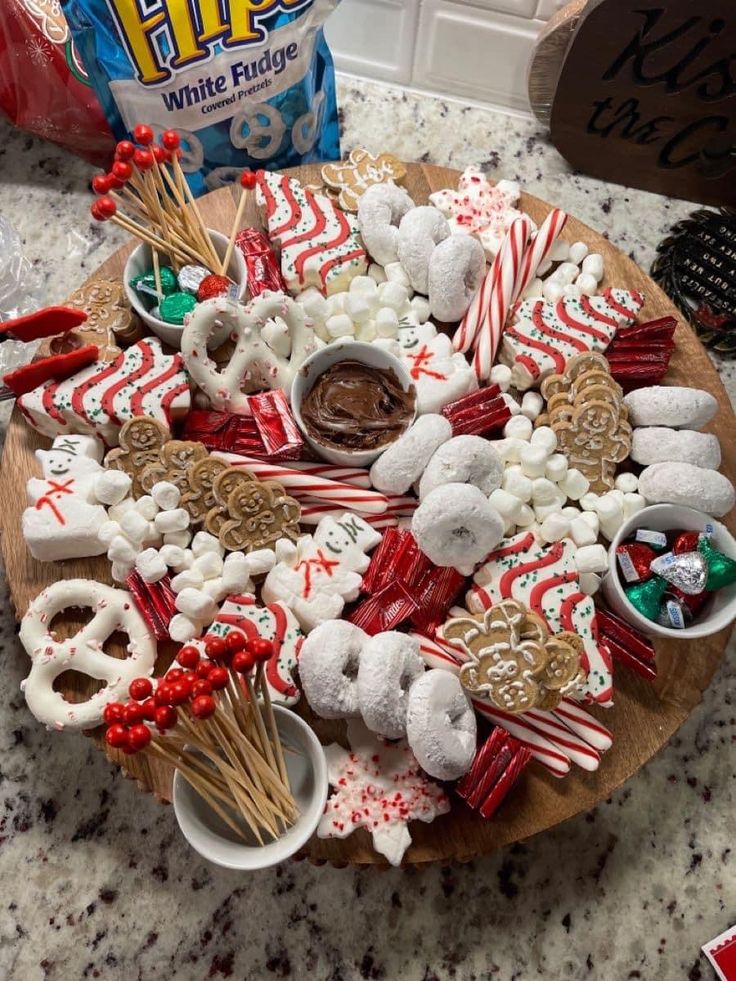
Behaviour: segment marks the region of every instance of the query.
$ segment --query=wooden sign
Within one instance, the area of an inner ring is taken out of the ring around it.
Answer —
[[[572,166],[595,177],[680,198],[718,205],[736,204],[736,5],[733,0],[591,0],[583,13],[565,59],[552,108],[551,134],[554,144]]]

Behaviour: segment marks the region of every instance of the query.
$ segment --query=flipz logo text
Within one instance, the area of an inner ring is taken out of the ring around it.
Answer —
[[[277,12],[291,12],[309,5],[313,0],[107,0],[108,6],[117,25],[121,38],[136,69],[139,81],[145,85],[155,85],[167,81],[178,69],[210,59],[214,43],[219,42],[225,49],[262,44],[268,33],[261,23]]]

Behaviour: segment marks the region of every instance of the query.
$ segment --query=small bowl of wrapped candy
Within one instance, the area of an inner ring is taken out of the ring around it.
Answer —
[[[609,569],[602,586],[607,603],[614,611],[645,633],[673,639],[694,639],[709,636],[732,624],[736,618],[736,541],[724,525],[702,512],[680,505],[658,504],[644,509],[625,522],[611,543],[609,551]]]

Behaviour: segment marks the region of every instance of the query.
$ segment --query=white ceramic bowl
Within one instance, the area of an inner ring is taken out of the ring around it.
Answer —
[[[320,457],[331,463],[339,465],[367,467],[390,446],[390,442],[376,449],[364,450],[340,450],[326,445],[312,438],[303,421],[301,414],[302,401],[312,388],[317,378],[333,365],[341,361],[357,361],[368,366],[392,371],[398,378],[403,390],[407,391],[414,384],[404,364],[393,354],[373,344],[346,340],[332,343],[314,353],[303,362],[293,381],[291,389],[291,405],[294,416],[309,446]],[[416,409],[412,420],[416,417]]]
[[[602,585],[603,592],[608,604],[613,611],[646,634],[677,640],[690,640],[709,636],[732,624],[736,618],[736,582],[715,592],[709,603],[699,615],[697,621],[681,630],[667,628],[649,620],[636,610],[626,597],[616,558],[616,548],[639,527],[660,531],[669,531],[677,529],[701,532],[709,523],[713,528],[712,543],[717,550],[736,560],[736,541],[724,525],[702,512],[686,507],[670,504],[659,504],[648,507],[637,513],[624,523],[611,543],[609,550],[609,568]]]
[[[314,732],[298,715],[280,706],[274,706],[277,727],[284,741],[299,751],[299,755],[286,751],[285,756],[290,785],[300,813],[296,823],[278,839],[260,846],[243,823],[245,835],[251,836],[252,846],[239,838],[179,773],[175,772],[173,786],[173,808],[179,827],[189,844],[204,858],[221,867],[238,870],[256,870],[274,866],[293,856],[313,835],[323,813],[328,791],[327,767],[324,752]]]
[[[151,271],[153,265],[151,248],[148,244],[141,242],[130,255],[126,263],[123,274],[124,289],[129,303],[140,318],[160,339],[173,348],[179,349],[183,330],[182,326],[171,324],[152,316],[142,297],[129,284],[133,278]],[[243,299],[247,284],[247,268],[241,252],[235,247],[226,273],[238,286],[238,298]],[[208,230],[218,256],[224,257],[229,241],[228,237],[212,229]],[[162,260],[162,264],[169,264],[168,257]]]

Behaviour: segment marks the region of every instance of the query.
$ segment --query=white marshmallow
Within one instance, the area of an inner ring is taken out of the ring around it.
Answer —
[[[519,414],[514,416],[508,420],[504,427],[503,433],[505,438],[514,438],[526,441],[530,439],[533,427],[532,422],[526,415]]]
[[[542,477],[545,471],[546,462],[548,454],[542,446],[536,446],[532,444],[528,444],[523,447],[520,460],[522,471],[527,477],[533,478]]]
[[[346,313],[340,313],[329,317],[325,323],[325,328],[330,337],[334,339],[355,334],[355,325],[351,317]]]
[[[589,252],[587,245],[581,241],[577,241],[570,246],[569,251],[569,261],[578,265],[585,259]]]
[[[355,323],[360,324],[364,323],[372,317],[374,306],[369,296],[360,292],[351,292],[346,301],[345,308],[345,312]],[[375,285],[372,280],[368,279],[374,288],[375,293]]]
[[[188,528],[184,530],[168,532],[163,535],[163,543],[165,544],[178,546],[183,549],[186,549],[191,540],[191,532]]]
[[[94,493],[96,500],[103,504],[110,506],[118,504],[124,499],[129,492],[132,484],[130,476],[123,471],[113,470],[104,470],[97,474],[94,480]]]
[[[204,625],[193,621],[179,612],[173,616],[169,624],[169,634],[172,640],[178,643],[185,643],[194,639],[200,636]]]
[[[544,406],[544,401],[540,393],[536,391],[527,391],[523,396],[521,404],[521,413],[529,419],[533,421],[541,413]]]
[[[167,566],[175,571],[180,571],[187,567],[187,555],[185,550],[175,545],[169,544],[161,546],[159,553]]]
[[[646,505],[646,501],[644,497],[637,493],[624,493],[623,510],[624,519],[627,520],[634,514],[642,510]]]
[[[112,577],[115,582],[124,583],[133,570],[134,566],[130,564],[118,562],[112,562],[111,569],[111,573]]]
[[[543,288],[543,295],[546,300],[551,303],[555,303],[563,297],[563,284],[550,278],[545,281]]]
[[[138,544],[142,543],[148,536],[149,532],[149,522],[139,513],[135,510],[131,510],[121,518],[120,523],[121,532],[132,542]]]
[[[553,244],[549,254],[549,260],[556,262],[563,262],[568,259],[570,252],[570,247],[568,243],[558,238]]]
[[[575,562],[579,573],[601,573],[606,571],[608,567],[607,549],[601,544],[593,544],[579,547],[575,553]]]
[[[582,511],[580,516],[581,520],[586,522],[591,528],[595,534],[597,540],[600,524],[600,520],[596,512],[590,510],[586,511]]]
[[[328,304],[324,296],[314,287],[310,287],[297,297],[297,301],[303,308],[308,317],[319,323],[323,323],[329,315],[329,309]]]
[[[521,413],[521,406],[517,400],[507,393],[503,393],[501,397],[513,417]]]
[[[250,591],[252,584],[250,577],[250,568],[249,557],[241,553],[231,553],[224,561],[221,578],[223,587],[226,595],[233,594],[240,594]]]
[[[135,505],[135,510],[141,515],[149,521],[153,520],[158,512],[158,507],[153,498],[149,495],[145,495],[136,500]]]
[[[568,535],[570,530],[570,521],[559,512],[548,515],[542,523],[540,532],[543,540],[549,543],[559,541]]]
[[[184,588],[200,589],[204,582],[203,576],[197,570],[190,568],[182,571],[171,579],[171,588],[176,593],[180,593]]]
[[[165,561],[156,549],[151,548],[143,551],[136,558],[135,567],[145,582],[150,583],[156,582],[163,578],[168,572],[168,568]]]
[[[506,470],[504,474],[502,485],[503,490],[517,498],[524,503],[528,503],[532,497],[533,489],[533,482],[518,469],[514,467]]]
[[[579,503],[583,511],[596,512],[597,514],[597,507],[599,498],[598,494],[591,492],[587,492],[579,497]]]
[[[554,483],[544,477],[538,477],[533,482],[532,499],[535,505],[541,505],[550,504],[557,501],[557,490]]]
[[[129,497],[124,499],[115,505],[111,506],[108,510],[108,518],[119,522],[124,514],[135,508],[135,501]]]
[[[516,523],[518,527],[527,528],[535,523],[535,513],[529,505],[523,504],[516,517]]]
[[[593,545],[597,542],[597,534],[586,519],[581,516],[573,519],[570,523],[570,535],[575,544],[579,547],[583,547]]]
[[[502,393],[507,392],[511,382],[511,370],[507,365],[497,364],[492,367],[489,378],[490,384],[494,384],[498,386]]]
[[[596,279],[596,282],[600,282],[604,274],[604,260],[602,255],[597,253],[592,253],[586,256],[582,263],[582,273],[590,275]]]
[[[218,604],[222,602],[226,597],[228,593],[224,586],[222,577],[218,576],[208,580],[203,584],[202,589],[204,593],[212,598]]]
[[[381,285],[378,290],[381,306],[393,308],[397,313],[401,313],[406,306],[409,298],[408,285],[397,281],[392,281],[388,271],[390,267],[386,267],[387,275],[389,275],[389,282]]]
[[[377,284],[374,278],[365,275],[354,277],[351,281],[349,287],[350,294],[361,294],[368,297],[375,296],[377,289]]]
[[[216,616],[218,607],[215,601],[201,589],[185,588],[177,594],[176,609],[192,620],[210,622]]]
[[[276,563],[276,553],[271,549],[266,549],[253,550],[246,556],[248,567],[249,576],[258,576],[268,574]],[[233,553],[226,558],[225,563],[226,566],[238,553]]]
[[[282,538],[277,540],[274,546],[274,551],[276,563],[293,564],[296,558],[298,550],[298,543],[296,544],[287,538]]]
[[[557,437],[553,429],[548,426],[539,426],[532,433],[530,442],[532,446],[541,448],[545,451],[545,455],[549,456],[555,452],[557,448]]]
[[[110,561],[123,564],[133,565],[139,550],[125,537],[118,535],[111,541],[107,552],[107,556]]]
[[[181,493],[178,487],[174,484],[168,481],[159,481],[151,488],[151,496],[158,507],[164,511],[172,510],[177,508],[181,497]]]
[[[221,575],[223,568],[223,560],[221,556],[214,552],[207,552],[202,555],[195,558],[190,571],[198,572],[202,576],[203,580],[213,579]]]
[[[368,274],[374,281],[377,284],[385,282],[387,278],[384,268],[376,263],[371,263],[368,269]]]
[[[567,472],[559,484],[560,488],[570,500],[581,500],[588,491],[590,484],[588,480],[581,471],[575,468],[570,468]]]
[[[404,287],[408,298],[410,287],[410,281],[408,276],[401,263],[398,261],[386,264],[384,268],[384,272],[389,284],[394,285],[400,285]]]
[[[523,505],[521,500],[512,494],[500,488],[493,491],[489,497],[489,501],[504,518],[509,518],[516,521],[521,511]]]
[[[429,320],[431,311],[429,302],[427,298],[416,294],[410,301],[410,306],[419,322],[423,324]]]
[[[619,513],[623,514],[622,503],[610,492],[599,497],[596,506],[596,510],[601,522],[616,518]]]
[[[375,317],[375,328],[377,336],[387,338],[396,337],[399,329],[399,318],[397,313],[392,307],[382,307],[378,311]]]
[[[577,265],[573,262],[564,262],[560,264],[552,275],[552,279],[563,286],[574,282],[579,273]]]
[[[536,271],[536,276],[541,278],[545,276],[549,271],[552,267],[553,263],[552,257],[550,256],[542,261],[538,267]],[[564,261],[565,255],[562,261]]]
[[[108,520],[102,524],[98,532],[98,538],[101,543],[105,545],[110,545],[114,538],[122,533],[119,523],[115,521]]]
[[[580,590],[587,595],[591,596],[595,594],[600,587],[602,581],[600,576],[594,573],[583,573],[579,575],[579,582]]]
[[[523,292],[521,299],[538,299],[543,297],[543,280],[536,276],[529,284]]]
[[[579,299],[583,295],[580,287],[574,283],[566,284],[563,288],[563,297],[569,299]]]
[[[545,470],[545,476],[553,482],[558,483],[564,479],[568,469],[568,464],[566,456],[560,453],[555,453],[547,459]]]
[[[575,281],[575,284],[583,295],[591,296],[597,293],[598,283],[595,277],[587,273],[581,273]]]
[[[176,508],[169,511],[164,511],[157,514],[154,520],[156,528],[160,533],[165,534],[172,532],[184,531],[189,527],[190,519],[189,513],[183,508]]]
[[[615,478],[614,485],[615,488],[623,492],[624,494],[635,493],[638,488],[638,477],[632,473],[625,472],[620,474]]]
[[[555,501],[548,504],[538,504],[533,506],[536,519],[541,525],[548,516],[557,514],[561,515],[562,514],[559,502]],[[566,518],[565,520],[570,520]]]
[[[505,462],[510,463],[518,463],[521,458],[521,452],[526,444],[525,441],[515,438],[507,438],[496,441],[491,441],[494,448]]]
[[[198,557],[208,551],[214,551],[221,555],[224,554],[224,549],[216,537],[204,531],[199,531],[194,536],[191,543],[191,549],[194,556]]]
[[[571,521],[581,516],[581,512],[579,508],[572,506],[566,506],[561,508],[561,513],[565,516]]]

